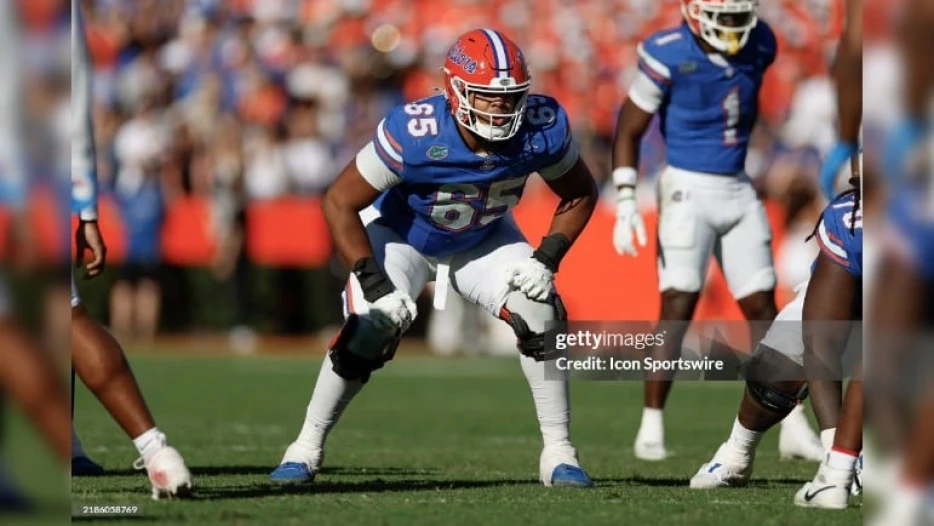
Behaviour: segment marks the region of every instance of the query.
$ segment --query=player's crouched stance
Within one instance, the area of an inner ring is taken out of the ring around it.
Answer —
[[[798,288],[798,295],[781,311],[747,367],[747,387],[730,436],[720,447],[710,461],[702,465],[690,482],[691,488],[704,489],[745,486],[750,479],[757,446],[765,432],[797,408],[814,381],[840,375],[840,365],[830,366],[841,361],[849,331],[845,323],[826,323],[830,321],[859,319],[861,313],[862,225],[857,179],[855,188],[835,198],[824,211],[815,231],[821,251],[814,263],[810,280]],[[821,466],[813,482],[806,484],[794,498],[798,506],[845,509],[854,482],[856,461],[861,449],[862,421],[850,422],[847,432],[837,431],[835,437],[829,422],[821,428],[831,432],[821,434],[829,439]],[[853,381],[850,390],[857,384],[862,381]]]
[[[545,378],[545,368],[553,358],[546,352],[543,335],[547,323],[566,316],[552,281],[562,259],[589,220],[597,199],[596,186],[572,139],[565,110],[552,98],[529,94],[530,79],[522,53],[515,44],[496,31],[479,28],[462,35],[449,52],[444,68],[445,93],[398,107],[380,123],[373,138],[334,182],[324,198],[324,211],[340,256],[353,270],[343,296],[346,322],[331,344],[319,374],[302,430],[270,477],[277,483],[310,482],[321,467],[325,439],[346,407],[374,372],[392,359],[399,341],[417,315],[414,300],[434,272],[443,281],[449,276],[457,293],[510,324],[517,335],[521,366],[531,388],[544,443],[540,461],[540,480],[547,486],[591,486],[591,480],[581,468],[569,437],[569,403],[567,379]],[[519,200],[529,175],[537,171],[561,199],[549,232],[536,251],[527,243],[508,212]]]

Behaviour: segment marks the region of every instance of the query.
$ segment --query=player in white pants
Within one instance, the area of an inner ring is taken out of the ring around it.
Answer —
[[[613,242],[618,254],[637,256],[637,244],[644,247],[648,240],[635,198],[641,139],[656,114],[660,115],[661,130],[665,138],[667,167],[659,178],[658,270],[662,304],[659,317],[668,335],[663,345],[652,349],[652,359],[669,360],[679,357],[683,339],[699,299],[711,255],[718,260],[730,289],[747,320],[771,321],[777,313],[774,297],[776,280],[770,244],[771,233],[764,209],[744,169],[758,108],[759,93],[765,73],[775,60],[778,50],[776,38],[769,25],[759,18],[757,2],[750,0],[682,0],[683,23],[652,34],[637,47],[638,71],[618,118],[617,132],[613,150],[613,180],[619,192]],[[633,449],[637,458],[656,461],[667,457],[662,413],[672,385],[673,371],[660,371],[646,377],[644,411]],[[751,341],[760,342],[764,332],[754,323]]]
[[[690,482],[691,489],[706,489],[745,486],[751,478],[757,446],[767,430],[780,421],[782,425],[780,437],[780,455],[785,458],[797,456],[819,461],[825,449],[829,451],[833,438],[832,433],[821,437],[825,444],[808,442],[805,450],[797,439],[798,427],[812,434],[802,403],[807,391],[803,366],[804,348],[802,332],[802,316],[808,281],[796,287],[796,297],[782,309],[756,350],[747,369],[747,386],[728,440],[721,445],[711,460],[701,466]]]

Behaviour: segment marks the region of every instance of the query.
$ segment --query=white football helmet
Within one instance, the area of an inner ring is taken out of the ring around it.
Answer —
[[[757,14],[758,0],[682,0],[681,8],[683,16],[693,32],[717,50],[730,55],[738,53],[746,44],[753,29],[757,25],[758,19]]]

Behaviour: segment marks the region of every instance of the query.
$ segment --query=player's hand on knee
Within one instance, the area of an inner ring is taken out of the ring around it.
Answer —
[[[396,290],[381,297],[369,305],[370,318],[380,331],[403,333],[409,328],[417,315],[417,308],[415,303],[409,295],[401,291]]]
[[[378,330],[399,334],[406,331],[414,320],[417,314],[416,304],[409,295],[404,292],[397,290],[384,271],[378,264],[375,258],[367,257],[357,261],[352,270],[359,283],[369,310],[369,317]]]
[[[647,244],[647,237],[644,222],[639,212],[635,196],[635,188],[625,187],[620,190],[617,207],[617,217],[613,234],[614,246],[618,254],[625,255],[638,256],[637,245],[644,248]]]
[[[554,273],[541,262],[534,258],[529,259],[507,266],[507,274],[510,287],[521,292],[530,299],[543,302],[547,300],[553,289]]]

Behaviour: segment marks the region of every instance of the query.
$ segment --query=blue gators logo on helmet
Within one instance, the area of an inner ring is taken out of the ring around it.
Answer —
[[[469,57],[464,51],[462,47],[453,47],[450,51],[448,56],[452,62],[462,67],[466,72],[471,74],[475,73],[478,65],[476,61]]]

